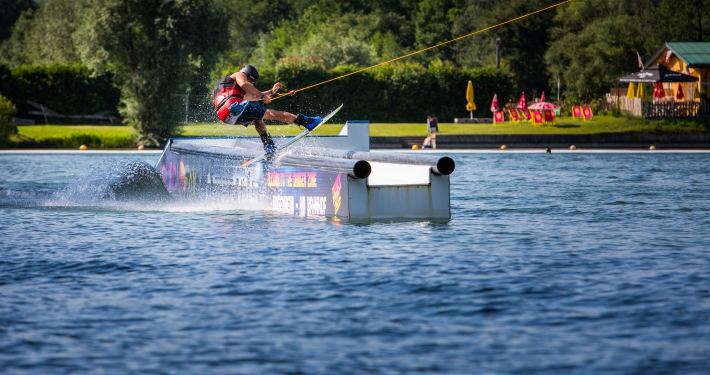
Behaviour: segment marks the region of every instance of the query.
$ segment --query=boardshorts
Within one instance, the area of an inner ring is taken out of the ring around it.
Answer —
[[[224,122],[228,124],[238,124],[248,126],[253,121],[262,119],[266,110],[266,106],[258,102],[254,102],[245,100],[240,103],[233,103],[229,108],[230,114]]]

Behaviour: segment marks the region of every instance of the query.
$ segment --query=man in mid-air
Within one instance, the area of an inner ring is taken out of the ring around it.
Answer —
[[[256,68],[251,65],[246,65],[240,71],[226,76],[221,79],[214,90],[214,104],[217,115],[222,122],[229,124],[240,124],[246,127],[249,123],[253,122],[267,153],[273,153],[276,149],[274,142],[267,130],[263,120],[275,120],[287,123],[294,123],[311,131],[323,121],[319,116],[310,117],[300,114],[296,115],[288,112],[269,109],[264,105],[269,103],[283,85],[278,81],[271,90],[262,92],[258,90],[255,86],[259,79],[259,74]],[[291,95],[295,94],[291,91]]]

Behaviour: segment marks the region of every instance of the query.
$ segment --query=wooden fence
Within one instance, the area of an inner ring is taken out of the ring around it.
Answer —
[[[710,100],[703,100],[699,102],[691,101],[643,101],[639,98],[613,97],[607,97],[607,103],[610,105],[618,105],[621,112],[627,112],[633,115],[650,119],[675,118],[687,118],[710,117]]]

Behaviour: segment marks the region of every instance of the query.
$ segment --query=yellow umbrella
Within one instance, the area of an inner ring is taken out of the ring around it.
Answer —
[[[636,94],[636,88],[634,83],[632,81],[629,85],[626,96],[628,98],[634,98]]]
[[[476,111],[476,106],[474,102],[474,91],[473,86],[471,81],[469,81],[468,84],[467,88],[466,95],[467,102],[466,109],[470,111],[470,115],[472,119],[472,111]]]
[[[645,85],[644,83],[640,83],[639,82],[638,87],[636,94],[636,97],[639,98],[644,99],[646,95],[645,90]]]

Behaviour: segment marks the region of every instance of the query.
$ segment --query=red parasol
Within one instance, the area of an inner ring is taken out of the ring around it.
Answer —
[[[676,95],[676,99],[679,100],[683,100],[685,96],[684,95],[681,84],[679,82]]]
[[[540,103],[545,102],[545,94],[543,91],[540,98],[540,102],[542,102]]]
[[[528,107],[530,110],[539,111],[547,109],[552,110],[554,110],[558,108],[558,106],[554,104],[546,102],[538,102]]]
[[[527,108],[525,96],[524,92],[523,92],[519,101],[517,108],[523,111],[527,111]]]
[[[494,97],[491,106],[491,110],[492,112],[496,112],[499,110],[499,106],[497,96],[497,94],[494,94]]]

